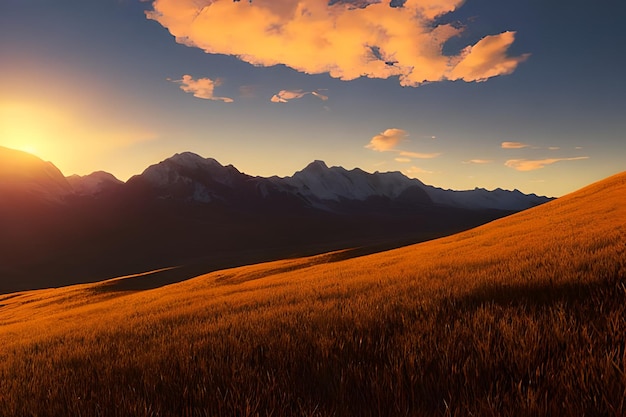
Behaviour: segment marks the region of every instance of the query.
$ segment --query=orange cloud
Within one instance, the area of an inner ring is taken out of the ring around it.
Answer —
[[[386,130],[378,135],[374,136],[366,147],[373,150],[381,152],[394,150],[395,147],[401,142],[405,140],[409,133],[404,130],[395,128],[386,129]]]
[[[410,177],[414,177],[420,174],[433,174],[434,172],[419,167],[413,166],[407,170],[406,169],[405,174]]]
[[[562,158],[555,158],[539,160],[514,159],[506,161],[505,164],[508,167],[515,169],[519,171],[530,171],[539,169],[543,168],[547,165],[562,161],[569,161],[589,159],[589,157],[585,156],[584,157]]]
[[[435,158],[441,155],[441,153],[423,153],[404,151],[400,151],[398,155],[411,158],[424,159],[430,159]]]
[[[299,99],[309,94],[314,96],[324,101],[328,100],[328,97],[316,91],[306,92],[299,90],[282,90],[271,97],[270,101],[280,103],[286,103],[290,101],[295,99]]]
[[[504,149],[520,149],[529,147],[530,145],[519,142],[502,142],[501,147]]]
[[[186,92],[191,93],[198,98],[216,101],[221,101],[229,103],[233,102],[233,98],[223,97],[214,96],[214,89],[221,84],[221,80],[212,80],[208,78],[200,78],[195,81],[191,75],[183,75],[182,79],[173,81],[181,84],[180,89]]]
[[[505,32],[499,35],[487,36],[474,45],[466,47],[459,56],[459,61],[451,72],[448,78],[453,80],[460,79],[467,81],[475,81],[480,82],[499,75],[504,75],[512,73],[516,68],[519,63],[527,59],[529,55],[527,54],[517,57],[507,57],[506,52],[514,40],[515,32]]]
[[[479,159],[470,159],[472,160],[464,161],[462,162],[465,164],[488,164],[493,162],[493,160]]]
[[[182,44],[199,48],[208,53],[231,55],[256,66],[270,66],[282,64],[308,74],[328,73],[335,78],[350,80],[363,76],[383,79],[397,76],[403,86],[417,86],[422,83],[447,80],[482,81],[495,76],[511,73],[528,56],[509,57],[507,52],[515,37],[514,31],[488,36],[462,50],[458,55],[443,55],[443,45],[450,39],[460,34],[463,29],[450,24],[437,23],[437,18],[460,7],[464,0],[406,0],[401,7],[391,7],[390,1],[379,2],[363,1],[340,1],[329,4],[328,0],[255,0],[250,3],[227,0],[152,0],[153,10],[146,12],[147,17],[160,23]]]

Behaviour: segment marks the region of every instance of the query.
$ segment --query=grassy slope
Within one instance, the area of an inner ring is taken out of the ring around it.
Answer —
[[[626,174],[621,174],[555,201],[458,235],[387,252],[344,260],[339,253],[217,271],[182,283],[142,292],[110,291],[110,282],[0,296],[0,415],[225,415],[435,415],[527,416],[580,415],[626,415]]]

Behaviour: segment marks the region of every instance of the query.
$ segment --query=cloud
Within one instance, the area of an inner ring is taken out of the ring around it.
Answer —
[[[311,94],[320,99],[324,101],[328,100],[328,96],[322,94],[316,91],[312,91]]]
[[[328,97],[322,94],[317,91],[312,91],[308,92],[300,90],[282,90],[271,97],[270,101],[278,103],[286,103],[290,101],[295,99],[299,99],[309,94],[314,96],[324,101],[328,100]]]
[[[403,163],[410,163],[412,160],[410,158],[406,158],[399,157],[395,158],[395,161]]]
[[[185,92],[192,93],[194,97],[216,101],[221,101],[229,103],[233,102],[233,99],[226,97],[222,97],[214,96],[214,88],[222,84],[220,80],[212,80],[208,78],[199,78],[195,80],[189,75],[183,75],[182,80],[174,80],[172,81],[181,84],[179,88]]]
[[[474,81],[481,82],[493,77],[512,73],[516,68],[519,63],[524,61],[529,57],[528,53],[519,57],[507,57],[506,52],[515,39],[515,32],[505,32],[501,34],[493,36],[487,36],[474,45],[466,47],[461,53],[459,62],[450,73],[450,79],[461,79],[465,81]]]
[[[561,147],[552,146],[547,148],[549,149],[547,150],[559,150],[560,148]]]
[[[423,153],[404,151],[399,151],[399,155],[402,156],[411,158],[422,159],[430,159],[435,158],[441,155],[441,153]]]
[[[301,72],[309,74],[327,73],[334,78],[349,80],[361,77],[380,78],[398,77],[403,86],[417,86],[423,83],[447,80],[484,81],[492,77],[512,73],[529,55],[508,56],[508,50],[515,38],[515,31],[486,36],[473,45],[468,45],[455,55],[445,55],[442,48],[447,41],[463,32],[464,28],[454,24],[442,23],[440,17],[454,11],[462,5],[465,0],[407,0],[403,2],[363,0],[255,0],[250,3],[227,0],[152,0],[152,10],[146,12],[147,18],[157,21],[173,35],[178,43],[199,48],[208,53],[230,55],[256,66],[271,66],[282,64]]]
[[[504,149],[520,149],[529,147],[530,145],[524,143],[518,142],[502,142],[501,147]]]
[[[479,159],[470,159],[472,160],[464,161],[462,162],[465,164],[488,164],[493,162],[493,160]]]
[[[373,137],[370,141],[366,148],[381,152],[394,150],[397,145],[408,137],[408,133],[404,130],[395,128],[390,128]]]
[[[543,168],[547,165],[553,164],[557,162],[565,161],[569,161],[589,159],[589,157],[585,156],[583,157],[561,158],[554,158],[538,160],[514,159],[509,160],[505,162],[505,166],[515,169],[519,171],[530,171],[539,169]]]
[[[404,172],[408,176],[415,176],[421,174],[432,174],[435,172],[414,166],[411,167]]]

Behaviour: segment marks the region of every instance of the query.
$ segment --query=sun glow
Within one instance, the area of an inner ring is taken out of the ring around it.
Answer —
[[[154,139],[156,135],[151,131],[142,127],[126,123],[111,124],[110,120],[90,113],[71,104],[47,103],[38,101],[0,100],[0,146],[6,147],[27,152],[47,161],[52,161],[65,175],[76,174],[84,175],[99,169],[107,170],[112,168],[99,165],[109,152],[125,148],[134,144]]]
[[[0,144],[7,147],[27,152],[42,157],[51,157],[54,155],[47,155],[52,148],[50,145],[51,133],[57,130],[53,127],[58,124],[62,119],[61,115],[53,110],[45,108],[41,106],[16,102],[0,102]]]

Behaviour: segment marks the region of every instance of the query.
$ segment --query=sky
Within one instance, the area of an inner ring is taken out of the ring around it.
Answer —
[[[624,78],[626,34],[621,21],[626,5],[618,0],[592,2],[579,0],[392,0],[241,0],[0,0],[0,146],[25,150],[53,163],[66,175],[108,171],[123,180],[178,152],[191,151],[254,176],[290,176],[314,160],[324,160],[329,166],[358,167],[369,172],[400,171],[427,184],[448,189],[501,188],[558,197],[626,169],[626,82]]]

